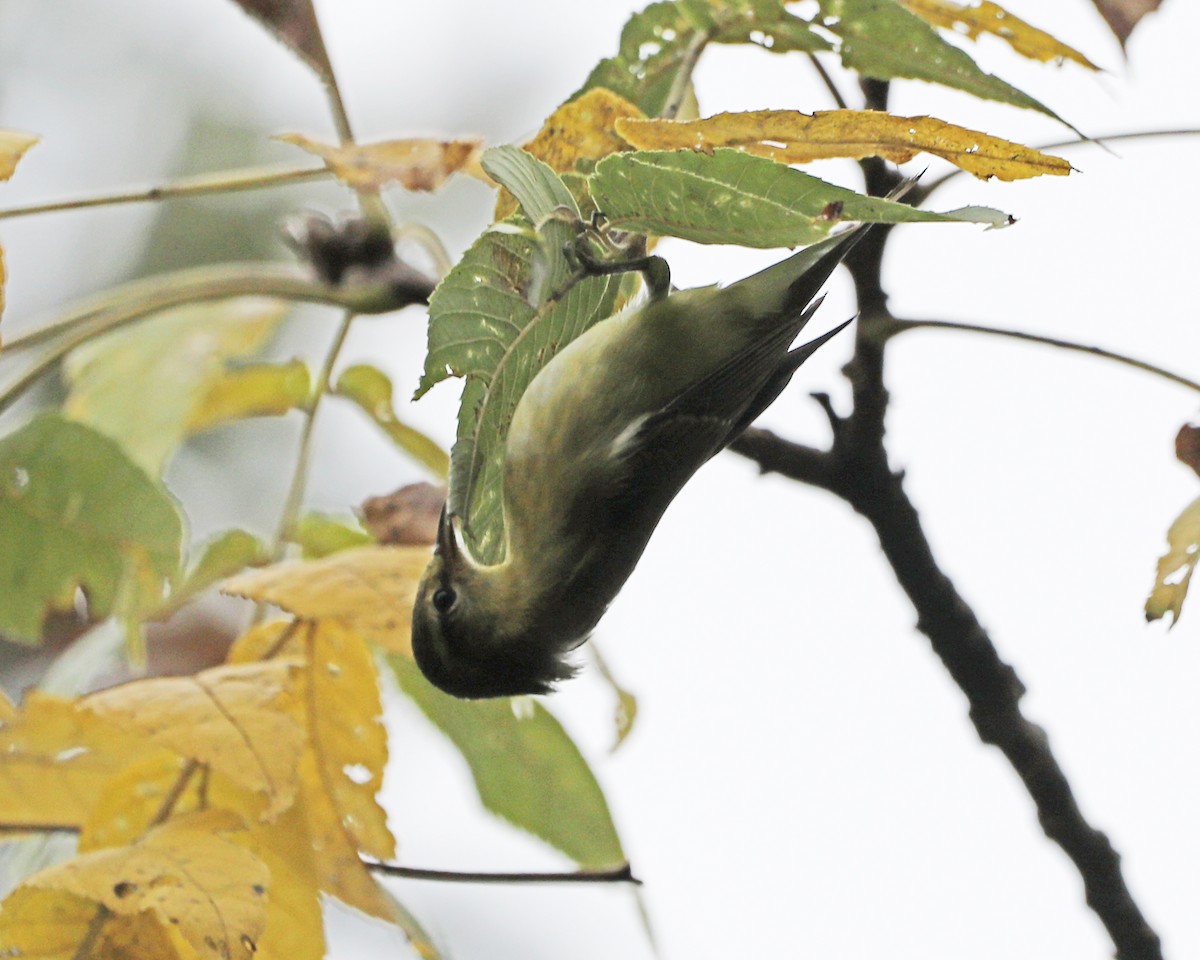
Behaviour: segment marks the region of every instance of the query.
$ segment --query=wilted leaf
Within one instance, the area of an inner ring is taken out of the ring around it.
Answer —
[[[303,360],[294,359],[280,364],[265,363],[251,364],[226,371],[212,383],[203,399],[193,407],[186,426],[189,434],[199,433],[228,422],[260,416],[280,416],[293,410],[306,408],[311,398],[311,376],[307,365]]]
[[[397,446],[427,468],[436,476],[444,479],[449,473],[449,457],[436,442],[420,431],[402,422],[396,415],[393,402],[393,386],[387,375],[374,366],[361,364],[350,367],[342,372],[333,390],[334,394],[347,398],[360,407],[384,432]]]
[[[1176,436],[1175,445],[1177,459],[1192,468],[1196,473],[1200,475],[1200,427],[1190,424],[1186,424],[1181,427]]]
[[[0,129],[0,181],[5,181],[12,177],[18,163],[28,149],[40,141],[38,136],[18,131]]]
[[[37,640],[46,611],[69,601],[76,586],[83,587],[94,620],[109,615],[123,583],[136,582],[145,596],[162,598],[166,582],[176,574],[180,561],[182,522],[174,501],[161,486],[131,462],[116,443],[87,426],[52,415],[42,415],[0,441],[0,544],[6,545],[0,551],[0,631],[13,639]]]
[[[368,498],[362,505],[361,511],[364,524],[379,543],[391,545],[431,545],[435,542],[438,524],[447,493],[446,486],[421,483],[407,485],[388,495]]]
[[[1040,61],[1069,59],[1091,70],[1099,70],[1084,54],[1020,19],[995,3],[985,0],[975,6],[964,6],[949,0],[899,0],[905,7],[928,23],[965,35],[974,40],[982,34],[992,34],[1004,40],[1020,55]]]
[[[410,649],[410,626],[417,585],[430,556],[429,547],[399,547],[365,546],[341,551],[320,560],[287,563],[246,573],[227,582],[222,589],[229,593],[271,603],[302,619],[313,620],[333,620],[387,650],[404,652]]]
[[[332,81],[333,74],[317,19],[312,0],[233,0],[241,7],[261,22],[279,41],[299,55],[325,81]]]
[[[773,161],[723,147],[710,155],[691,151],[617,154],[600,161],[591,180],[592,195],[611,223],[617,228],[679,237],[701,243],[726,243],[765,248],[810,244],[821,239],[840,221],[883,222],[994,222],[1007,219],[1006,215],[984,208],[963,212],[936,213],[917,209],[901,203],[861,195]]]
[[[433,191],[438,189],[452,173],[462,172],[479,177],[478,158],[483,142],[478,139],[439,141],[428,139],[398,139],[369,144],[334,145],[322,143],[299,134],[289,133],[276,137],[322,158],[332,173],[349,186],[358,189],[378,189],[396,182],[409,191]]]
[[[608,89],[597,87],[587,91],[556,109],[546,120],[538,134],[521,148],[559,173],[573,172],[580,161],[594,162],[609,154],[628,149],[628,145],[615,131],[615,123],[619,118],[644,116],[637,106]],[[507,190],[503,190],[497,200],[494,220],[502,220],[517,208],[517,201]]]
[[[293,802],[297,787],[296,766],[306,741],[299,687],[301,668],[295,662],[276,661],[217,667],[188,677],[147,679],[111,688],[82,698],[81,707],[124,728],[139,731],[156,744],[213,767],[237,785],[268,797],[264,818],[273,819]]]
[[[1064,123],[1060,117],[1043,104],[1002,80],[981,70],[967,53],[942,39],[934,28],[893,0],[819,0],[823,24],[840,38],[838,52],[845,66],[865,76],[881,80],[901,78],[924,80],[962,90],[975,96],[1038,111]]]
[[[117,440],[135,462],[154,477],[160,474],[168,458],[183,440],[206,397],[226,375],[228,361],[256,352],[279,324],[289,307],[281,301],[251,297],[180,306],[90,341],[67,356],[63,370],[70,389],[63,408],[68,417],[91,426]]]
[[[1200,555],[1200,498],[1196,498],[1179,516],[1172,524],[1167,533],[1169,551],[1158,561],[1155,585],[1146,603],[1145,612],[1148,622],[1163,618],[1169,612],[1172,616],[1172,626],[1178,622],[1193,572]]]
[[[841,110],[817,112],[811,115],[796,111],[763,110],[740,113],[722,113],[706,119],[690,121],[644,120],[619,120],[616,128],[634,147],[644,150],[694,150],[709,152],[718,147],[729,147],[787,164],[798,164],[826,158],[879,156],[898,164],[909,161],[919,152],[934,154],[985,180],[993,176],[1008,181],[1047,174],[1066,175],[1073,169],[1068,162],[1021,145],[929,117],[901,117],[877,111]]]
[[[320,559],[343,550],[372,544],[375,540],[356,520],[349,518],[344,519],[316,512],[311,512],[301,517],[292,534],[292,540],[300,546],[304,560]]]
[[[1158,9],[1162,0],[1092,0],[1096,7],[1117,37],[1123,48],[1134,29],[1145,15]]]
[[[68,701],[30,689],[19,712],[0,726],[0,828],[69,828],[81,826],[90,813],[105,784],[126,767],[152,758],[170,758],[168,751]]]
[[[530,699],[465,701],[444,694],[429,684],[409,658],[394,656],[389,658],[402,690],[451,741],[467,760],[484,807],[516,826],[539,837],[584,867],[610,867],[624,862],[624,854],[603,793],[587,763],[554,717],[538,702]]]
[[[175,927],[202,960],[252,960],[265,925],[270,875],[265,865],[246,848],[223,835],[243,827],[239,818],[220,810],[186,815],[153,829],[133,845],[90,852],[29,877],[23,887],[62,893],[92,901],[114,916],[118,927],[120,918],[151,914],[164,928]]]

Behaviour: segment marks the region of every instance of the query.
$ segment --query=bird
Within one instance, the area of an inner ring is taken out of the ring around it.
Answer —
[[[857,226],[805,248],[758,273],[724,287],[712,286],[671,292],[665,262],[654,256],[614,267],[591,263],[597,272],[642,269],[651,297],[595,324],[556,354],[532,379],[517,404],[504,442],[503,487],[504,553],[500,563],[484,564],[473,555],[459,516],[442,511],[433,554],[419,584],[413,610],[412,647],[416,664],[432,684],[457,698],[474,699],[548,693],[576,672],[569,656],[590,634],[635,568],[657,524],[676,495],[702,465],[738,437],[778,396],[802,363],[850,321],[800,346],[791,346],[820,304],[817,293],[863,231]]]

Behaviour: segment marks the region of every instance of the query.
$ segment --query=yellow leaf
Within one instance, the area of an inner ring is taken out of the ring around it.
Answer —
[[[11,700],[3,690],[0,690],[0,727],[16,718],[17,714],[17,709]]]
[[[293,661],[274,661],[267,663],[221,666],[187,677],[140,680],[90,695],[79,701],[84,708],[127,729],[141,731],[155,743],[207,765],[229,777],[233,783],[268,797],[264,818],[272,819],[292,804],[297,786],[295,768],[306,741],[299,691],[302,669]]]
[[[623,118],[639,118],[645,116],[638,107],[617,94],[603,87],[597,87],[560,106],[547,118],[539,133],[522,148],[560,173],[574,171],[579,160],[596,161],[612,153],[626,150],[630,147],[615,131],[616,120]],[[495,219],[502,220],[516,209],[516,199],[505,189],[497,199]]]
[[[63,699],[30,690],[20,711],[0,727],[0,827],[78,827],[85,821],[106,782],[126,766],[154,757],[170,757],[167,751]]]
[[[148,912],[130,915],[115,915],[89,900],[66,892],[23,886],[13,891],[0,906],[0,955],[28,960],[78,960],[82,957],[110,960],[196,960],[197,955],[179,930]]]
[[[341,551],[319,560],[288,563],[246,572],[225,582],[224,592],[273,604],[303,619],[335,621],[389,652],[411,653],[411,616],[417,585],[430,556],[430,547],[365,546]]]
[[[175,927],[202,960],[252,960],[266,923],[270,875],[266,866],[249,849],[224,834],[245,830],[240,818],[224,811],[210,811],[182,816],[152,830],[133,845],[90,852],[40,872],[24,882],[26,887],[65,893],[92,901],[119,918],[151,913],[163,927]]]
[[[346,184],[357,189],[378,189],[395,182],[412,191],[433,191],[439,188],[452,173],[459,172],[486,179],[478,165],[483,141],[476,139],[441,141],[426,139],[397,139],[368,144],[353,144],[342,146],[327,144],[290,132],[276,137],[322,158],[331,172]]]
[[[26,151],[40,140],[38,136],[18,131],[0,129],[0,181],[8,180],[13,174],[18,163]]]
[[[1169,550],[1158,562],[1155,585],[1145,605],[1146,618],[1150,621],[1162,618],[1169,612],[1172,616],[1172,626],[1177,623],[1197,561],[1200,557],[1200,497],[1189,504],[1169,528],[1167,535]]]
[[[388,921],[396,919],[392,902],[360,858],[351,837],[325,789],[314,753],[305,752],[299,766],[300,793],[294,806],[283,815],[275,827],[293,837],[295,842],[313,851],[313,862],[320,889],[363,912]]]
[[[995,3],[985,0],[976,6],[969,7],[947,0],[899,0],[910,11],[932,25],[954,31],[975,40],[983,33],[995,35],[1006,41],[1014,51],[1027,58],[1045,62],[1053,59],[1062,60],[1069,59],[1091,70],[1099,70],[1085,55],[1015,16]]]
[[[269,868],[271,879],[265,931],[259,941],[255,960],[321,960],[326,951],[319,897],[319,878],[312,849],[282,820],[267,824],[258,821],[265,804],[261,796],[239,789],[215,771],[189,770],[189,763],[184,758],[167,756],[164,760],[150,761],[130,767],[109,783],[80,834],[80,851],[131,844],[149,830],[169,800],[172,817],[204,809],[232,810],[249,826],[248,833],[232,835],[233,840],[243,843]]]
[[[387,826],[386,813],[374,799],[381,787],[388,754],[386,732],[381,722],[382,706],[375,660],[363,638],[330,619],[293,625],[278,622],[260,627],[238,640],[230,651],[230,660],[266,655],[302,655],[308,667],[308,728],[323,788],[336,808],[357,849],[381,860],[395,855],[395,842]]]
[[[295,359],[283,364],[264,363],[250,364],[226,371],[209,386],[206,394],[191,411],[187,424],[187,432],[192,435],[228,422],[258,416],[280,416],[294,409],[302,408],[310,401],[311,379],[307,363]]]
[[[788,164],[838,157],[859,158],[878,156],[899,164],[922,152],[935,154],[983,180],[994,176],[1007,181],[1043,175],[1067,175],[1073,169],[1066,160],[1005,140],[928,117],[900,117],[881,112],[849,110],[820,111],[810,115],[801,112],[767,110],[738,113],[722,113],[706,119],[691,121],[649,120],[617,120],[617,131],[638,149],[711,151],[718,147],[730,147]]]

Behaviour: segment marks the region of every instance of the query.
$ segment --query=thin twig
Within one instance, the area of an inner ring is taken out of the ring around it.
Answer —
[[[884,337],[888,339],[905,331],[917,329],[943,329],[991,335],[1046,345],[1061,349],[1088,354],[1131,367],[1196,391],[1200,393],[1200,383],[1186,377],[1145,361],[1099,347],[1042,335],[1009,329],[951,321],[908,319],[896,319],[882,328]]]
[[[810,63],[818,74],[838,107],[843,110],[849,109],[847,103],[828,72],[815,54],[810,51],[807,55]]]
[[[192,759],[187,761],[183,769],[178,776],[149,823],[150,827],[161,825],[167,821],[170,817],[192,778],[202,765],[197,761]]]
[[[401,866],[384,862],[364,859],[365,865],[374,872],[401,878],[446,882],[523,884],[546,883],[630,883],[639,887],[643,882],[634,876],[628,863],[612,868],[563,872],[536,873],[530,872],[467,872],[436,870]]]
[[[260,167],[181,179],[164,185],[141,190],[116,192],[69,200],[45,202],[0,210],[0,220],[45,213],[84,209],[93,207],[157,201],[176,198],[228,193],[281,186],[329,177],[333,175],[327,167],[289,167]]]
[[[675,119],[681,107],[698,60],[711,38],[707,32],[697,31],[683,52],[676,74],[660,114],[662,119]]]

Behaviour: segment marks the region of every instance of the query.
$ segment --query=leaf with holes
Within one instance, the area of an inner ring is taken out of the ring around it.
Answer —
[[[1004,213],[986,208],[937,213],[916,209],[905,204],[862,195],[770,160],[722,147],[710,155],[691,151],[625,153],[602,159],[589,182],[594,199],[613,225],[620,229],[674,236],[702,243],[717,243],[766,248],[811,244],[824,238],[835,224],[842,221],[879,222],[979,222],[997,226],[1010,220]]]
[[[719,147],[728,147],[785,164],[803,164],[819,159],[846,157],[858,159],[877,155],[897,164],[909,161],[922,152],[933,154],[984,180],[993,177],[1008,181],[1046,175],[1066,176],[1073,169],[1067,161],[1018,144],[929,117],[901,117],[877,111],[844,110],[822,111],[810,115],[798,111],[764,110],[736,113],[721,113],[702,120],[686,121],[631,119],[617,121],[617,131],[639,150],[694,150],[708,153]]]

